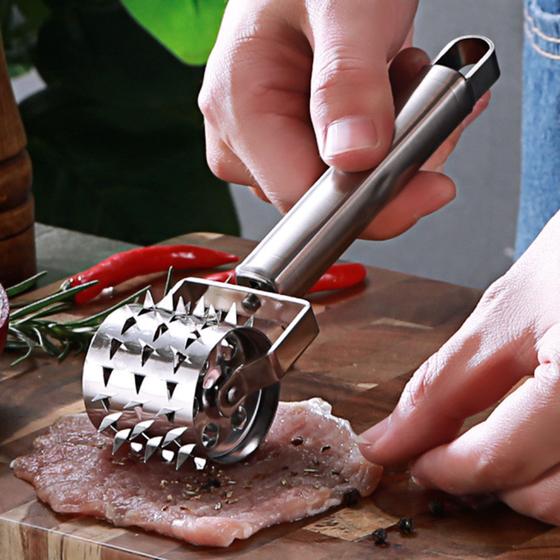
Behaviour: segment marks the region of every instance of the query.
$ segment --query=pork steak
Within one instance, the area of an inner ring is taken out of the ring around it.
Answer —
[[[107,520],[117,526],[134,526],[174,537],[197,545],[228,546],[236,539],[246,539],[262,528],[311,516],[338,505],[347,497],[367,496],[373,492],[381,476],[382,468],[369,463],[361,456],[350,423],[331,414],[331,406],[321,399],[315,398],[304,402],[281,403],[268,436],[259,449],[247,462],[228,466],[210,465],[200,472],[189,462],[178,471],[154,458],[145,465],[130,449],[115,456],[111,455],[112,439],[96,432],[85,414],[64,417],[54,424],[47,434],[36,439],[31,453],[13,461],[14,474],[33,484],[40,499],[60,513],[88,515]]]

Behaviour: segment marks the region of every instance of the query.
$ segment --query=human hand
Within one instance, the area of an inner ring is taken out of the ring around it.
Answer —
[[[346,171],[358,171],[375,167],[389,151],[393,133],[394,111],[392,86],[398,90],[429,62],[427,55],[418,49],[400,50],[411,44],[413,20],[418,0],[280,0],[230,0],[215,47],[209,59],[199,101],[205,120],[207,158],[211,170],[225,181],[252,186],[257,194],[286,212],[325,170],[327,164]],[[380,239],[396,236],[411,227],[422,217],[439,209],[455,197],[455,185],[442,172],[445,161],[458,141],[463,128],[488,105],[488,94],[478,103],[470,117],[446,142],[407,186],[376,218],[363,234],[365,238]]]
[[[453,494],[471,494],[493,492],[515,510],[553,524],[560,524],[560,317],[560,214],[558,212],[518,262],[486,291],[476,309],[454,336],[419,368],[405,388],[397,406],[390,416],[363,434],[362,452],[367,459],[385,466],[413,459],[411,473],[422,486],[438,488]],[[498,404],[487,419],[460,435],[459,431],[465,418]]]

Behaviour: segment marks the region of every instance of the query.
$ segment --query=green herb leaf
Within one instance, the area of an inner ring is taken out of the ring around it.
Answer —
[[[24,280],[21,282],[10,287],[6,289],[6,293],[9,298],[14,297],[27,291],[33,287],[37,283],[40,278],[44,277],[47,273],[46,271],[42,271]]]
[[[193,65],[204,65],[215,41],[226,4],[226,0],[123,0],[124,5],[135,19],[162,44],[177,57],[185,63]]]

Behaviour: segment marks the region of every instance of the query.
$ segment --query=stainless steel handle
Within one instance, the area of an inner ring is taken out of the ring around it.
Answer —
[[[360,234],[376,215],[403,187],[423,164],[470,112],[476,102],[500,76],[494,45],[488,38],[477,36],[465,36],[452,41],[420,75],[417,84],[400,108],[397,102],[394,138],[389,154],[374,170],[358,173],[345,173],[330,167],[290,211],[279,222],[244,261],[236,269],[237,280],[239,284],[295,296],[302,295]]]

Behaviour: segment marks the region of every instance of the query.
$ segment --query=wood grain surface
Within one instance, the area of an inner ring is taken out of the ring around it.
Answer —
[[[13,477],[8,465],[15,456],[29,451],[33,440],[61,415],[83,410],[80,388],[82,357],[73,357],[61,364],[39,357],[19,368],[7,368],[10,356],[3,356],[0,366],[0,560],[126,560],[149,558],[171,560],[212,558],[354,559],[373,558],[509,558],[560,558],[560,530],[524,517],[491,500],[461,501],[411,487],[406,472],[386,472],[378,491],[355,508],[340,508],[300,522],[273,527],[226,549],[198,548],[146,532],[117,528],[93,519],[56,514],[38,500],[31,486]],[[411,372],[454,332],[475,305],[480,293],[469,289],[371,267],[366,285],[340,294],[313,298],[314,306],[321,329],[320,335],[283,381],[282,399],[295,400],[318,396],[332,402],[336,414],[349,418],[355,430],[361,431],[390,412]],[[212,246],[244,256],[253,246],[253,242],[212,234],[193,234],[172,240]],[[376,547],[369,534],[378,527],[391,527],[403,516],[413,516],[416,526],[415,535],[407,538],[394,529],[389,529],[389,547]],[[429,511],[433,499],[444,503],[446,512],[441,518]],[[157,296],[161,294],[162,278],[150,278]],[[77,315],[92,312],[92,306],[75,311]],[[139,284],[126,286],[131,290]]]

